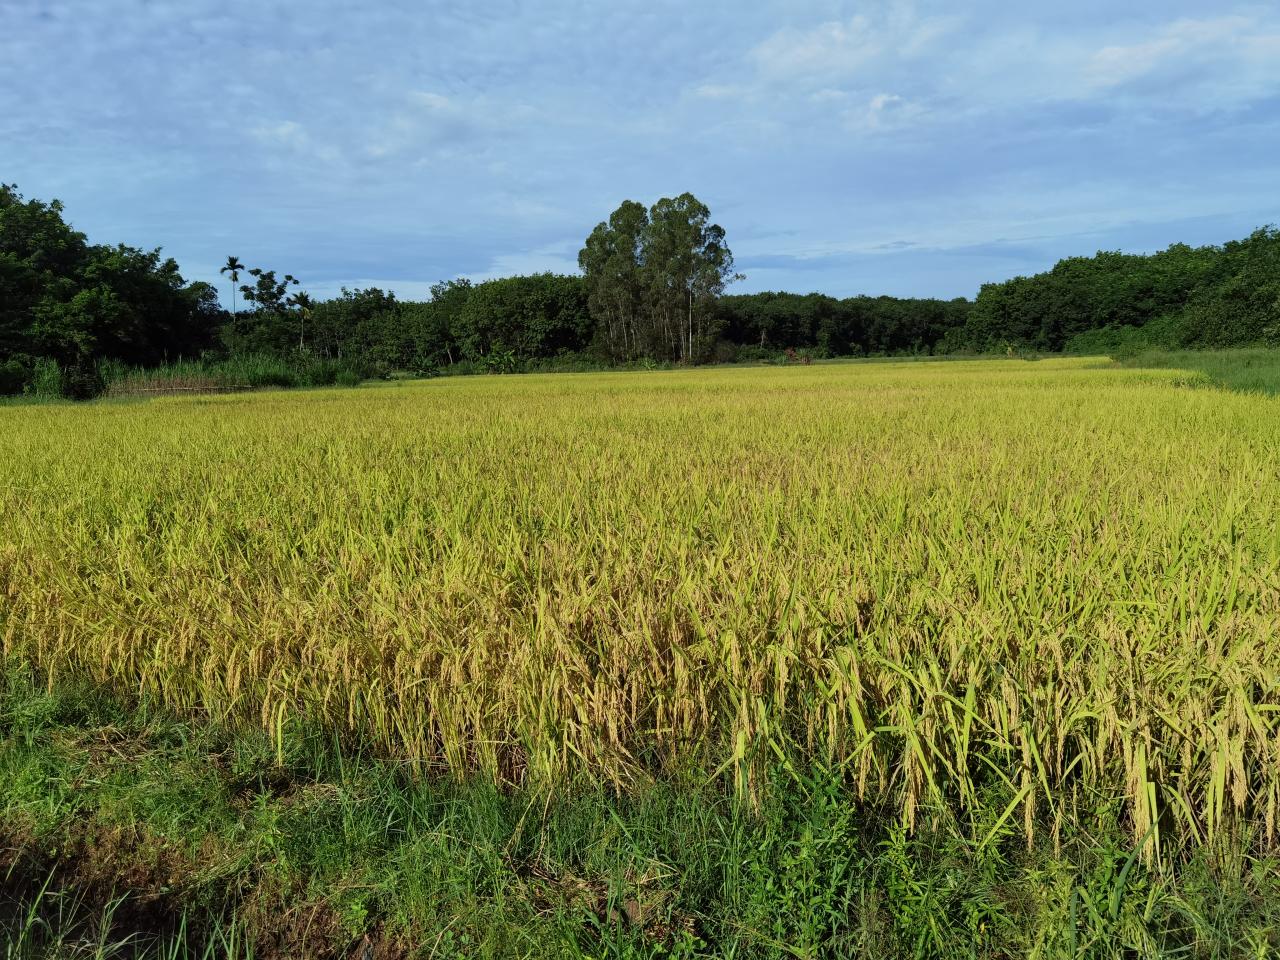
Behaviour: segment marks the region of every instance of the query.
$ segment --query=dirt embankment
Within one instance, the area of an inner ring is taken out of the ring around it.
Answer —
[[[0,823],[0,932],[33,916],[58,927],[57,936],[131,945],[123,957],[177,944],[200,950],[216,937],[225,943],[232,935],[261,960],[307,957],[313,960],[398,960],[411,955],[411,946],[377,928],[353,937],[334,908],[324,901],[286,901],[283,894],[250,872],[219,876],[220,855],[212,848],[195,856],[132,828],[109,827],[86,820],[69,825],[55,838],[38,838],[20,826]]]

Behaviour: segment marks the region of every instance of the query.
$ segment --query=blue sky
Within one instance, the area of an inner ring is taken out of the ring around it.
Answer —
[[[1280,3],[1126,2],[665,2],[468,3],[392,0],[371,3],[120,0],[0,0],[0,176],[32,197],[63,199],[72,222],[95,240],[165,248],[191,277],[214,280],[226,254],[300,276],[313,294],[375,284],[415,298],[438,278],[574,269],[582,238],[625,197],[646,202],[690,189],[710,205],[748,279],[736,289],[971,297],[981,282],[1044,269],[1062,256],[1104,249],[1154,250],[1176,241],[1221,242],[1280,219]]]

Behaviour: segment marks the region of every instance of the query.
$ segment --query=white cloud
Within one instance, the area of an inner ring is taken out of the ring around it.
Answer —
[[[1125,46],[1119,45],[1108,46],[1098,50],[1084,66],[1084,75],[1090,86],[1109,87],[1117,85],[1147,73],[1168,56],[1177,52],[1181,45],[1176,38],[1166,36],[1149,41]]]
[[[866,16],[856,16],[845,22],[827,22],[804,32],[790,28],[775,34],[755,48],[751,55],[760,68],[770,74],[793,75],[835,74],[847,72],[880,53],[883,47]]]
[[[852,128],[873,131],[878,131],[901,128],[924,117],[928,111],[922,104],[907,99],[897,94],[881,93],[873,96],[861,107],[846,114],[846,121]]]
[[[951,91],[965,109],[976,111],[1053,103],[1101,104],[1144,103],[1151,111],[1205,113],[1227,109],[1280,92],[1280,11],[1265,13],[1255,11],[1205,18],[1183,18],[1143,23],[1109,24],[1071,33],[1047,34],[1043,29],[1023,27],[984,36],[946,66]]]
[[[844,20],[827,21],[809,29],[786,28],[765,39],[751,51],[750,58],[762,73],[775,79],[820,80],[855,76],[886,61],[910,60],[923,55],[955,28],[959,21],[949,17],[918,17],[912,4],[893,3],[874,14],[859,14]]]
[[[889,0],[848,18],[777,30],[746,50],[744,61],[734,73],[741,78],[732,84],[710,79],[689,88],[694,98],[724,102],[732,110],[735,106],[752,119],[736,127],[748,136],[777,135],[793,124],[841,126],[867,134],[901,128],[928,115],[926,104],[930,95],[911,74],[919,72],[919,59],[945,62],[947,50],[954,45],[948,37],[960,26],[960,19],[948,16],[921,16],[912,2]],[[881,93],[886,82],[917,89],[894,93]]]
[[[310,144],[310,138],[305,129],[300,123],[290,120],[260,124],[251,129],[254,137],[265,143],[293,148],[304,148]]]
[[[372,123],[365,147],[366,154],[374,160],[400,156],[418,162],[437,157],[456,158],[463,154],[473,157],[483,154],[494,139],[510,135],[536,117],[536,111],[521,102],[478,95],[463,98],[447,96],[438,92],[418,90],[403,95],[399,104],[387,116]]]
[[[456,103],[446,96],[433,92],[415,91],[409,95],[411,100],[432,114],[455,114],[459,112],[459,108]]]
[[[1206,113],[1280,94],[1280,16],[1258,8],[1212,17],[1100,23],[1079,29],[1050,31],[1044,24],[984,24],[980,32],[952,17],[922,16],[911,3],[891,2],[852,17],[775,31],[746,52],[738,84],[707,82],[693,88],[696,97],[737,103],[761,122],[769,115],[808,126],[835,118],[861,133],[884,133],[927,122],[971,121],[978,116],[1033,109],[1052,104],[1104,104],[1144,102],[1153,110]]]
[[[1182,19],[1166,24],[1147,36],[1120,43],[1110,43],[1096,50],[1081,66],[1080,76],[1086,89],[1109,90],[1147,78],[1166,80],[1171,84],[1198,88],[1205,94],[1227,100],[1273,92],[1280,88],[1280,21],[1267,22],[1256,16],[1236,15],[1205,19]]]
[[[828,87],[817,90],[809,95],[809,100],[814,103],[833,102],[842,102],[848,99],[849,95],[848,91]]]

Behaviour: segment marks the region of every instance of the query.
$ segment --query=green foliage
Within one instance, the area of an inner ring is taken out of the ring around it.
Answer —
[[[108,356],[132,364],[149,364],[211,344],[217,321],[216,298],[208,284],[184,282],[173,259],[162,259],[158,250],[144,251],[122,245],[94,246],[65,222],[60,202],[25,201],[14,186],[0,184],[0,360],[16,356],[47,357],[67,366],[67,386],[82,395],[92,387],[94,361]]]
[[[107,394],[114,397],[141,396],[188,392],[300,387],[355,386],[373,374],[366,365],[355,361],[337,360],[296,352],[287,355],[257,354],[236,355],[228,358],[178,362],[158,367],[133,369],[117,364],[99,364],[99,371]]]
[[[30,357],[24,356],[13,356],[0,362],[0,396],[10,396],[23,393],[31,382],[34,371],[34,363]]]
[[[1206,275],[1205,280],[1194,292],[1179,318],[1177,347],[1210,348],[1261,343],[1276,343],[1280,328],[1280,229],[1264,227],[1243,240],[1230,242],[1223,246]]]
[[[212,372],[222,375],[230,387],[244,386],[252,388],[265,387],[291,387],[299,385],[298,374],[294,366],[281,357],[264,353],[234,355],[226,360],[212,365]]]
[[[641,335],[646,283],[643,268],[645,237],[649,227],[649,213],[642,204],[629,200],[623,202],[611,215],[608,221],[600,223],[588,237],[578,256],[579,266],[585,276],[589,308],[597,326],[597,335],[608,354],[616,358],[629,358],[643,351]]]
[[[840,776],[816,768],[812,773],[781,783],[762,823],[768,828],[755,830],[759,838],[746,849],[743,865],[743,923],[786,955],[798,957],[822,957],[834,949],[854,950],[860,946],[857,919],[858,885],[869,861],[866,846],[874,832],[850,800]]]
[[[451,334],[456,339],[462,357],[481,362],[494,372],[513,372],[519,363],[582,349],[591,339],[591,322],[587,307],[583,281],[579,278],[545,273],[489,281],[469,288],[467,297],[451,320]]]
[[[62,395],[73,400],[87,400],[95,397],[103,390],[104,382],[96,363],[90,356],[76,356],[62,371],[61,381]]]
[[[1101,252],[1090,258],[1066,258],[1044,273],[983,286],[963,330],[951,342],[981,351],[1005,342],[1040,350],[1131,355],[1145,349],[1211,348],[1266,343],[1280,331],[1280,230],[1264,227],[1241,241],[1196,249],[1180,243],[1149,256]]]
[[[455,363],[460,357],[457,336],[460,315],[470,296],[473,284],[464,278],[435,284],[431,288],[431,298],[428,302],[407,303],[402,306],[403,325],[410,339],[412,349],[409,367],[417,370],[434,371]]]
[[[714,304],[728,283],[735,279],[733,256],[725,241],[725,229],[711,222],[709,208],[688,192],[677,197],[660,199],[647,211],[635,201],[626,201],[605,221],[596,226],[579,254],[579,265],[584,274],[588,301],[603,349],[615,360],[630,360],[644,355],[693,363],[707,359],[716,342],[719,326]]]
[[[255,267],[247,271],[254,279],[254,285],[243,284],[238,288],[246,303],[253,305],[250,311],[234,314],[232,323],[223,326],[220,333],[223,348],[231,355],[243,355],[267,353],[282,354],[295,350],[305,350],[305,324],[310,312],[310,298],[301,300],[289,294],[290,287],[299,285],[299,281],[289,274],[278,280],[275,271]],[[222,270],[235,277],[244,266],[234,257],[229,257]]]
[[[63,374],[58,362],[50,358],[40,358],[35,363],[31,380],[28,387],[29,392],[34,396],[41,399],[50,399],[59,397],[63,395]]]
[[[320,357],[356,361],[379,369],[416,368],[413,359],[415,346],[409,331],[402,322],[401,308],[394,295],[377,288],[354,290],[343,288],[339,296],[309,307],[310,331],[307,348]]]
[[[815,293],[805,295],[779,292],[723,296],[716,305],[725,339],[744,346],[740,359],[760,359],[778,357],[786,348],[815,350],[822,356],[852,356],[954,352],[946,345],[946,337],[963,326],[970,306],[967,300],[902,299],[887,297],[852,297],[841,300]]]

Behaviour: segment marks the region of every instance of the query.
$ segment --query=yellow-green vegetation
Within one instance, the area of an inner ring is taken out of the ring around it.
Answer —
[[[1152,349],[1139,351],[1123,358],[1122,364],[1133,367],[1177,368],[1185,370],[1205,383],[1229,388],[1238,391],[1271,394],[1280,393],[1280,349],[1257,347],[1210,351],[1196,350],[1169,351]]]
[[[263,726],[282,744],[296,725],[323,725],[427,773],[448,771],[541,789],[587,778],[627,791],[654,779],[715,774],[757,802],[770,767],[816,763],[842,771],[857,795],[890,804],[908,828],[941,809],[975,825],[978,843],[1010,830],[1055,832],[1074,818],[1119,800],[1135,841],[1199,843],[1246,822],[1271,843],[1280,799],[1280,531],[1280,404],[1264,397],[1178,387],[1179,372],[1120,369],[1097,359],[827,365],[639,373],[449,379],[360,389],[0,409],[0,640],[6,660],[32,663],[51,681],[92,678],[197,715]]]

